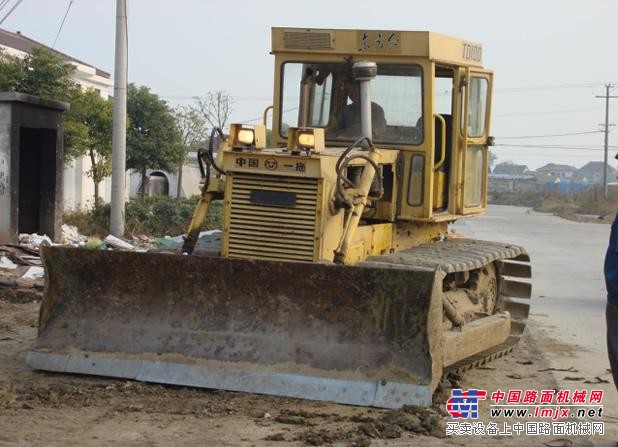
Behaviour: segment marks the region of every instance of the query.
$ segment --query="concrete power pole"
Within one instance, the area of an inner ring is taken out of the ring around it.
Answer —
[[[618,96],[610,96],[610,89],[614,87],[614,84],[610,83],[605,84],[606,92],[604,96],[597,95],[596,98],[605,98],[605,111],[604,134],[604,157],[603,180],[603,194],[605,199],[609,198],[608,197],[608,168],[607,170],[608,162],[608,149],[609,121],[609,98],[618,98]]]
[[[110,216],[110,231],[114,236],[123,237],[125,224],[124,213],[125,204],[126,176],[126,128],[127,96],[128,60],[127,11],[126,0],[117,0],[116,5],[115,67],[114,72],[113,132],[112,161],[111,211]]]

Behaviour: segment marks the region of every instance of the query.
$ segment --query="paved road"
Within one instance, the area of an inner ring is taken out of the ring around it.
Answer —
[[[524,246],[530,254],[533,272],[533,290],[530,335],[540,337],[539,347],[553,368],[575,368],[577,372],[556,372],[555,377],[558,385],[566,389],[599,388],[606,390],[604,401],[606,412],[615,422],[618,415],[618,397],[612,384],[585,385],[580,381],[565,381],[564,377],[575,376],[593,380],[597,377],[610,380],[608,372],[609,364],[606,353],[604,316],[606,295],[603,273],[603,261],[609,237],[610,226],[605,224],[591,224],[572,222],[548,214],[531,212],[527,208],[503,206],[490,206],[486,215],[478,218],[462,220],[456,224],[456,231],[477,239],[509,242]]]

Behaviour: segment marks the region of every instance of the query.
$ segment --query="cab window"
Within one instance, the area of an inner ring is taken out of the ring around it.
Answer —
[[[280,133],[282,137],[287,137],[287,129],[291,126],[324,128],[327,140],[347,142],[355,140],[361,135],[360,118],[360,84],[351,77],[351,66],[348,62],[338,63],[311,63],[287,62],[282,66],[282,88]],[[378,65],[378,76],[371,82],[372,96],[372,106],[373,140],[379,143],[420,144],[423,139],[423,110],[422,71],[420,66],[408,64],[404,65]]]
[[[484,136],[486,125],[487,98],[488,90],[488,82],[486,78],[478,77],[472,77],[470,82],[469,93],[468,127],[468,136],[471,137],[476,138]]]

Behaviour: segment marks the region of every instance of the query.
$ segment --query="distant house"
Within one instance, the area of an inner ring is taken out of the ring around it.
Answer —
[[[603,177],[603,171],[604,163],[599,161],[593,161],[589,162],[578,170],[577,171],[576,176],[579,181],[584,183],[595,184],[602,183]],[[608,170],[607,178],[608,182],[612,182],[616,179],[618,172],[615,168],[608,164],[607,166]]]
[[[32,53],[33,49],[37,47],[47,50],[66,62],[73,64],[76,68],[72,79],[84,89],[95,89],[102,97],[107,99],[109,95],[108,90],[113,84],[110,74],[94,66],[51,48],[43,44],[23,35],[19,32],[15,33],[0,29],[0,49],[13,56],[22,57]],[[93,203],[94,187],[92,181],[86,174],[92,166],[89,157],[80,157],[64,167],[63,182],[64,207],[72,209],[82,208]],[[100,197],[108,202],[111,194],[111,179],[107,178],[100,184]]]
[[[577,167],[561,164],[549,163],[541,167],[536,170],[538,177],[545,177],[552,180],[558,179],[562,180],[569,179],[573,178],[577,171]]]
[[[503,162],[505,163],[500,163],[495,166],[491,174],[502,175],[525,175],[530,171],[526,165],[520,165],[508,162]]]
[[[519,175],[505,174],[499,174],[491,173],[489,176],[489,192],[528,192],[538,190],[536,178],[532,175],[524,174]]]

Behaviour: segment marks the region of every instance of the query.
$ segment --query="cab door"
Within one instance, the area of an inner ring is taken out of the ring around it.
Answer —
[[[460,99],[459,104],[459,117],[460,127],[459,131],[458,160],[459,173],[457,185],[457,214],[473,214],[482,212],[487,205],[488,167],[489,159],[488,148],[493,78],[493,73],[489,71],[475,68],[466,67],[459,70]]]

